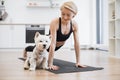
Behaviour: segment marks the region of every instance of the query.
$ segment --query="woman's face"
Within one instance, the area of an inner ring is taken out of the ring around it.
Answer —
[[[62,21],[67,22],[68,22],[73,18],[75,14],[73,12],[66,8],[62,8],[61,11],[61,15]]]

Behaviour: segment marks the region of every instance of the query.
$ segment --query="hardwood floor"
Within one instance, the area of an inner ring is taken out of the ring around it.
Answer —
[[[56,74],[49,72],[45,70],[40,70],[32,71],[24,70],[23,67],[23,63],[25,63],[17,58],[22,57],[22,50],[14,50],[16,51],[8,50],[0,50],[0,80],[120,80],[120,58],[116,58],[108,55],[108,52],[103,51],[91,50],[81,50],[81,62],[82,64],[91,66],[100,67],[98,66],[105,68],[102,70],[94,71],[80,72],[74,73]],[[74,50],[64,49],[62,49],[56,52],[54,57],[60,59],[68,61],[75,62],[75,59]],[[29,52],[28,55],[30,54]]]

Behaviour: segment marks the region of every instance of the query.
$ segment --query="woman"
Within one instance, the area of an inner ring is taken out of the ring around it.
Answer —
[[[50,26],[50,34],[52,38],[51,44],[49,50],[48,65],[49,69],[56,70],[60,69],[59,68],[58,66],[54,65],[53,64],[53,60],[55,51],[57,50],[64,45],[66,40],[70,37],[70,36],[73,31],[74,41],[74,45],[76,57],[76,67],[86,67],[83,65],[81,65],[79,60],[80,58],[80,47],[78,33],[78,27],[77,23],[73,20],[72,20],[75,16],[77,13],[77,8],[75,4],[71,1],[70,1],[63,3],[63,4],[60,9],[61,11],[61,17],[59,18],[55,18],[55,19],[51,21]],[[35,46],[28,46],[25,50],[24,54],[24,58],[26,56],[26,52],[28,51],[32,51],[34,47]]]

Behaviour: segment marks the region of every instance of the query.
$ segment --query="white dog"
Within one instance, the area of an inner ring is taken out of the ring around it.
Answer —
[[[49,69],[48,68],[48,62],[47,64],[48,58],[48,54],[47,49],[49,48],[51,41],[51,37],[50,36],[42,35],[38,32],[36,32],[35,35],[34,40],[36,45],[33,51],[33,52],[30,57],[27,58],[24,65],[24,69],[35,70],[37,68]]]

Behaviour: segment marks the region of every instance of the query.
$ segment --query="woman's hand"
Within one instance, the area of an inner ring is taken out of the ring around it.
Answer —
[[[82,65],[81,65],[78,63],[76,63],[75,66],[80,68],[84,68],[88,66]]]
[[[53,65],[49,66],[49,69],[52,70],[58,70],[59,68],[59,67],[55,65]]]

